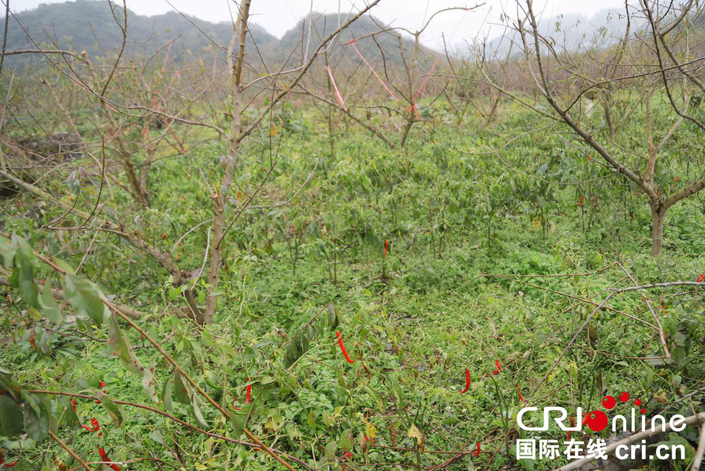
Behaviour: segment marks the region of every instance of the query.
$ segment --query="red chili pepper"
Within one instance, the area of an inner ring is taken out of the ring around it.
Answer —
[[[499,360],[498,361],[497,359],[496,364],[497,369],[491,374],[496,375],[501,371],[501,364]]]
[[[82,424],[82,428],[83,428],[92,433],[94,430],[89,427],[86,425]]]
[[[571,415],[570,420],[571,427],[575,427],[575,417]],[[569,431],[567,434],[567,440],[565,441],[570,441],[572,433],[572,431]]]
[[[582,194],[580,200],[580,201],[578,205],[579,206],[581,206],[583,203],[584,196]]]
[[[108,459],[107,454],[105,451],[103,447],[99,447],[98,450],[101,457],[101,460],[105,462],[110,462],[109,457]],[[116,464],[114,463],[113,463],[106,465],[115,471],[120,471],[120,467]]]
[[[473,452],[474,457],[478,457],[480,455],[481,449],[481,443],[479,442],[477,442],[476,446],[477,448],[475,452]]]
[[[384,258],[386,258],[388,253],[389,244],[387,240],[384,241],[385,247]]]
[[[516,385],[518,392],[519,397],[522,402],[526,402],[522,396],[520,392],[520,388],[519,385]]]
[[[345,453],[344,454],[342,459],[341,457],[341,461],[344,461],[352,457],[352,452],[347,452]]]
[[[71,402],[74,412],[77,413],[76,404],[77,404],[75,400],[72,400]]]
[[[466,393],[469,389],[471,382],[469,369],[465,369],[465,382],[466,384],[464,390],[460,391],[461,395],[463,393]]]
[[[341,333],[338,331],[336,333],[338,340],[339,346],[346,360],[350,363],[354,363],[354,360],[351,360],[344,346],[342,339]]]
[[[236,410],[241,410],[241,408],[235,406],[235,402],[238,398],[238,396],[233,395],[234,398],[232,402],[231,403],[231,407]]]
[[[705,281],[705,274],[700,274],[697,280],[697,282],[701,282]]]
[[[251,402],[251,395],[252,385],[247,385],[246,390],[246,400],[245,404],[247,404]],[[241,410],[241,408],[235,406],[235,402],[238,398],[238,396],[233,395],[234,399],[231,403],[231,407],[236,410]]]
[[[13,467],[18,463],[18,460],[14,462],[10,463],[5,463],[3,456],[2,451],[0,451],[0,469],[8,468]]]
[[[672,181],[675,182],[679,181],[679,177],[677,177]]]

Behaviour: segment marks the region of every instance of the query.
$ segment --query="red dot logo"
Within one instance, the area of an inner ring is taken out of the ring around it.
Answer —
[[[621,402],[627,402],[629,399],[629,394],[625,392],[622,392],[619,397]]]
[[[606,396],[605,398],[604,396],[602,403],[605,408],[609,410],[614,408],[616,405],[616,399],[612,396]]]
[[[600,432],[606,428],[608,424],[608,419],[605,413],[601,411],[591,411],[587,416],[585,420],[589,428],[596,432]]]

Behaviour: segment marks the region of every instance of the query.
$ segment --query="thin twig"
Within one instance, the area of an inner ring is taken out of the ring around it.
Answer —
[[[48,435],[55,441],[74,458],[77,462],[81,464],[83,468],[87,471],[93,471],[91,467],[79,456],[70,448],[57,436],[50,430]]]
[[[666,358],[670,358],[671,355],[666,341],[663,327],[656,313],[653,308],[649,299],[644,293],[639,293],[646,304],[654,319],[658,327],[659,334],[662,345],[663,346]],[[638,284],[634,278],[628,270],[617,260],[617,265],[626,273],[635,286],[638,286]]]

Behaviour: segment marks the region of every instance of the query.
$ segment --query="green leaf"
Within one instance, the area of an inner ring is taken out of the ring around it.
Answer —
[[[18,279],[20,295],[25,302],[31,307],[36,309],[40,309],[38,298],[39,290],[35,281],[35,270],[37,263],[37,259],[31,246],[23,239],[17,236],[13,236],[13,243],[19,247],[15,257],[15,262],[16,266],[19,270]]]
[[[310,342],[313,338],[315,334],[310,328],[302,331],[294,337],[287,347],[283,363],[285,368],[288,368],[292,365],[308,351],[310,347]]]
[[[52,350],[51,343],[50,344],[52,334],[50,331],[43,329],[38,329],[41,333],[41,339],[39,343],[40,350],[43,354],[47,355],[51,354]]]
[[[74,274],[75,274],[75,270],[66,262],[58,258],[54,258],[53,261],[56,265],[67,273]]]
[[[174,410],[173,406],[172,397],[174,381],[170,378],[165,382],[162,394],[162,400],[164,404],[164,408],[169,412],[173,412]]]
[[[20,386],[14,381],[12,379],[9,372],[2,369],[0,369],[0,393],[6,393],[8,394],[17,401],[19,401],[21,397],[20,394]]]
[[[202,428],[207,428],[208,424],[205,420],[201,412],[199,404],[201,401],[199,397],[198,398],[198,393],[194,390],[192,394],[191,403],[192,408],[195,416],[198,422]]]
[[[13,244],[11,240],[3,236],[0,236],[0,253],[3,258],[3,263],[6,268],[11,268],[14,263],[14,259],[18,248],[17,244]]]
[[[81,428],[80,420],[71,402],[71,398],[66,398],[63,412],[61,415],[60,420],[59,427],[67,426],[73,429],[77,429]]]
[[[339,312],[331,302],[328,306],[327,313],[328,314],[327,323],[331,330],[335,330],[340,323],[341,318]]]
[[[92,319],[95,323],[100,325],[106,320],[109,315],[108,307],[101,302],[101,293],[98,287],[90,281],[73,274],[67,273],[65,276],[65,282],[67,293],[67,299],[74,309],[77,315]]]
[[[160,444],[164,445],[164,441],[163,437],[161,433],[158,429],[154,429],[149,435],[151,439]]]
[[[101,404],[106,410],[111,418],[114,422],[117,427],[121,426],[123,422],[123,417],[120,408],[115,404],[111,398],[103,394],[100,394],[100,398]]]
[[[183,404],[189,405],[191,401],[190,398],[191,393],[190,388],[184,381],[181,375],[177,369],[174,376],[174,395],[177,401]]]
[[[19,288],[19,269],[16,267],[14,267],[12,273],[8,279],[9,284],[13,287],[18,288]]]
[[[676,433],[667,433],[668,440],[660,444],[663,446],[668,446],[672,451],[675,446],[682,446],[685,450],[685,462],[689,462],[694,458],[695,452],[694,448],[687,439],[681,436]],[[651,448],[655,448],[655,444],[648,447]]]
[[[0,434],[7,437],[13,437],[23,433],[23,426],[22,411],[12,399],[7,395],[0,395]]]
[[[108,335],[108,345],[113,355],[118,356],[125,367],[129,371],[135,374],[142,375],[143,373],[143,368],[131,349],[128,337],[122,335],[115,316],[111,316]]]
[[[253,410],[254,400],[248,404],[245,404],[239,411],[233,410],[229,412],[234,431],[234,438],[239,438],[243,434],[246,427],[247,423],[250,418]]]
[[[42,313],[50,320],[55,323],[62,323],[63,318],[56,302],[52,294],[51,287],[51,279],[47,279],[42,290],[42,293],[39,302]]]
[[[44,403],[36,396],[32,394],[28,394],[22,393],[25,400],[24,409],[24,428],[29,437],[38,442],[42,441],[48,436],[50,419],[50,414],[47,410]]]
[[[155,382],[154,375],[155,367],[154,366],[150,367],[145,367],[142,382],[143,388],[146,395],[155,402],[158,402],[158,399],[155,388]]]
[[[52,412],[53,407],[52,406],[52,401],[49,395],[42,394],[37,396],[43,404],[44,408],[47,412],[49,424],[49,430],[54,433],[58,433],[58,426],[56,418]]]

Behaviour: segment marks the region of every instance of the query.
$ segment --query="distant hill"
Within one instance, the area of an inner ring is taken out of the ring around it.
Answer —
[[[573,52],[583,49],[597,46],[602,47],[608,47],[623,39],[627,22],[623,14],[613,9],[603,9],[590,18],[580,14],[567,14],[538,21],[538,29],[542,36],[552,39],[557,50],[563,50]],[[488,45],[488,51],[495,52],[499,55],[506,54],[512,42],[514,42],[513,51],[518,52],[521,45],[521,38],[518,32],[512,30],[505,37],[493,39]],[[632,24],[631,29],[632,34],[640,25]],[[528,37],[529,42],[533,42],[531,37]]]
[[[121,43],[122,35],[107,2],[102,1],[78,0],[73,2],[40,5],[38,8],[20,13],[16,16],[40,46],[51,46],[79,51],[85,50],[94,58],[114,53]],[[228,22],[215,24],[192,17],[185,18],[176,11],[149,17],[137,15],[128,9],[128,34],[127,55],[150,55],[176,38],[169,57],[178,62],[186,61],[188,57],[202,53],[205,49],[220,46],[227,47],[232,33],[232,24]],[[9,25],[7,51],[36,48],[21,26],[11,17]],[[270,51],[279,41],[259,25],[250,24],[252,35],[261,50]],[[27,56],[7,58],[10,65],[19,65],[31,59]]]
[[[43,47],[79,50],[86,50],[93,59],[114,55],[121,42],[122,37],[120,29],[112,15],[108,1],[77,0],[72,2],[43,4],[37,8],[16,14],[24,29],[11,17],[9,24],[7,50],[37,49],[24,30],[26,28],[36,43]],[[177,62],[187,62],[219,47],[227,48],[233,29],[231,22],[212,23],[174,12],[153,16],[140,16],[128,9],[128,38],[125,58],[148,56],[174,41],[169,58]],[[304,27],[304,39],[311,53],[320,40],[338,26],[338,16],[313,13],[279,40],[258,24],[250,22],[251,38],[248,38],[247,53],[256,54],[253,38],[257,49],[269,63],[280,64],[289,59],[289,64],[300,63],[302,47],[302,24]],[[360,61],[354,51],[341,43],[356,37],[366,36],[381,29],[370,16],[361,18],[329,47],[329,54],[338,60],[342,55],[352,61]],[[399,63],[400,59],[398,40],[389,33],[377,35],[377,40],[394,63]],[[26,65],[41,62],[43,58],[37,55],[8,56],[6,64],[21,70]],[[364,39],[357,46],[371,60],[381,55],[372,39]],[[413,41],[404,39],[404,48],[413,49]],[[118,8],[119,18],[123,11]],[[311,41],[307,40],[310,29]]]
[[[379,32],[386,27],[383,23],[369,16],[365,16],[360,18],[336,38],[328,48],[329,61],[334,62],[342,59],[356,63],[361,63],[358,54],[348,45],[352,39],[359,39],[356,46],[369,62],[376,59],[381,60],[382,54],[380,47],[384,52],[385,58],[393,65],[400,65],[402,61],[399,45],[398,31],[390,32]],[[319,42],[337,28],[339,23],[345,21],[345,16],[339,19],[337,14],[328,14],[312,13],[284,35],[280,42],[289,46],[277,48],[275,59],[279,62],[285,61],[291,52],[293,45],[299,44],[292,56],[294,63],[300,62],[302,51],[306,48],[301,46],[301,40],[308,46],[308,55],[312,54]],[[402,43],[407,59],[411,59],[411,52],[414,47],[414,41],[404,35]],[[436,53],[421,45],[419,53],[420,57]],[[374,40],[370,37],[373,33],[377,33]]]

